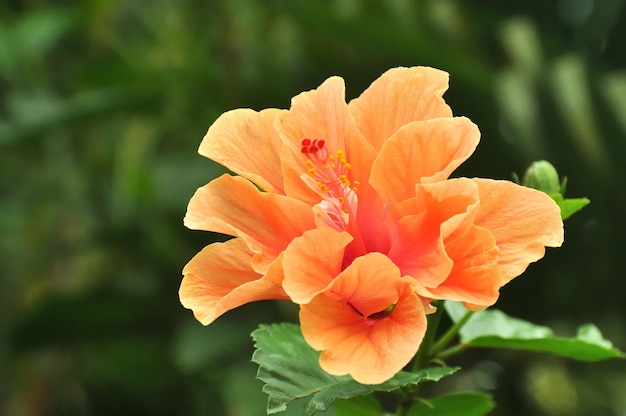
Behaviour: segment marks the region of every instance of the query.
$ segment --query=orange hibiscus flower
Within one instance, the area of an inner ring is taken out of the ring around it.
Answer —
[[[295,96],[289,110],[234,110],[221,115],[209,129],[198,152],[228,168],[239,176],[223,175],[198,190],[191,200],[184,220],[186,227],[232,235],[234,239],[206,247],[187,264],[179,293],[182,304],[193,311],[198,320],[207,325],[226,311],[248,302],[266,299],[288,299],[300,305],[301,328],[306,341],[321,353],[320,364],[327,372],[337,375],[349,374],[360,383],[380,384],[402,369],[416,353],[426,330],[426,315],[434,298],[460,301],[473,310],[483,309],[496,302],[501,287],[543,256],[546,248],[562,244],[563,227],[558,206],[544,193],[505,181],[448,177],[475,150],[481,133],[468,118],[454,116],[442,98],[448,84],[448,74],[428,67],[392,68],[375,81],[361,96],[346,104],[342,78],[330,77],[318,89]]]

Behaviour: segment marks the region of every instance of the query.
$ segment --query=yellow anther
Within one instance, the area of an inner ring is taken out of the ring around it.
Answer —
[[[360,181],[356,180],[354,182],[354,186],[356,187],[360,185]]]
[[[348,214],[355,202],[351,198],[350,193],[356,191],[360,183],[357,181],[351,182],[349,178],[349,172],[353,166],[347,161],[345,151],[339,150],[332,154],[316,152],[314,157],[305,161],[306,168],[305,174],[314,180],[312,182],[306,181],[307,185],[316,184],[312,187],[318,192],[325,195],[324,198],[328,197],[334,199],[339,205],[342,212]],[[303,151],[308,157],[310,155]]]
[[[339,183],[347,187],[351,186],[350,185],[350,181],[348,180],[346,175],[339,175],[338,178]]]

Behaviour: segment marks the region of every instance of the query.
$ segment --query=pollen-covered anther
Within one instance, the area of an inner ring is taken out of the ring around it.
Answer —
[[[346,175],[343,174],[338,176],[338,182],[342,185],[348,188],[349,188],[351,184]]]
[[[319,188],[321,192],[328,192],[329,189],[328,186],[320,181],[317,182],[318,188]]]
[[[348,163],[346,158],[345,153],[343,150],[339,150],[335,153],[335,157],[339,165],[343,166],[346,170],[350,170],[352,168],[351,167],[350,163]]]

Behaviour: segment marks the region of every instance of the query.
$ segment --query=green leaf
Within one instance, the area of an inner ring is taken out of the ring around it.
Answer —
[[[597,327],[591,324],[584,325],[578,329],[577,337],[571,338],[556,337],[550,328],[533,324],[519,319],[510,317],[498,310],[492,309],[474,314],[460,331],[460,337],[462,342],[470,347],[483,347],[516,349],[553,354],[583,361],[598,361],[613,358],[624,358],[624,354],[619,350],[613,347],[611,342],[603,338]],[[447,301],[444,306],[453,321],[457,321],[465,314],[466,310],[460,303]]]
[[[352,416],[356,415],[363,416],[383,416],[384,413],[378,401],[373,396],[360,396],[347,400],[338,400],[334,402],[332,409],[336,412],[337,416]]]
[[[482,416],[494,409],[495,404],[490,395],[482,393],[460,393],[442,396],[428,401],[418,403],[411,408],[408,415],[411,416]]]
[[[252,333],[256,349],[251,360],[260,366],[256,377],[265,383],[263,390],[269,396],[267,414],[273,414],[286,410],[287,404],[297,399],[307,400],[303,412],[307,415],[312,415],[319,410],[326,411],[335,399],[348,399],[369,394],[375,391],[383,391],[388,392],[407,385],[419,383],[423,381],[436,381],[457,371],[459,367],[439,367],[423,369],[415,373],[401,372],[386,382],[378,385],[365,385],[358,383],[348,376],[333,376],[321,369],[318,363],[319,354],[308,345],[302,336],[299,326],[292,324],[284,324],[262,325]]]
[[[559,193],[552,193],[548,195],[557,203],[561,210],[561,216],[563,220],[568,218],[575,213],[579,211],[591,202],[586,198],[565,198]]]

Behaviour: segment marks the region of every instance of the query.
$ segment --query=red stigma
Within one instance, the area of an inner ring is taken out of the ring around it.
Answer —
[[[301,140],[301,152],[305,154],[308,154],[315,153],[324,148],[325,142],[325,140],[319,140],[315,139],[313,140],[306,138]]]

